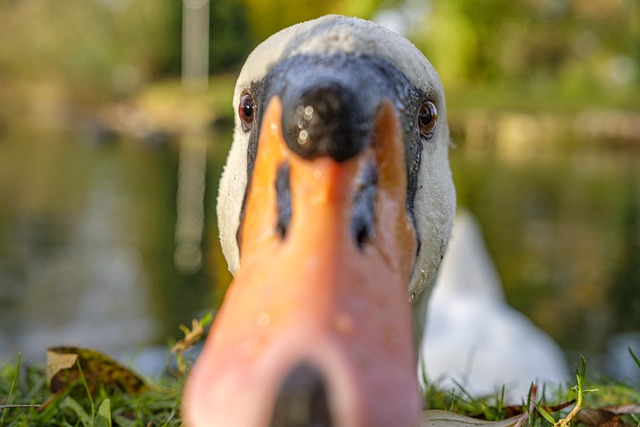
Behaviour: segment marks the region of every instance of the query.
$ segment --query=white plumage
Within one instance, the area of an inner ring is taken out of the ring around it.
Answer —
[[[484,395],[499,392],[504,383],[507,400],[518,403],[526,396],[532,382],[552,384],[562,383],[569,378],[564,355],[556,343],[522,314],[506,303],[499,278],[484,246],[479,228],[471,214],[464,212],[457,215],[448,249],[429,305],[427,324],[422,346],[428,378],[445,387],[456,388],[458,384],[474,395]]]

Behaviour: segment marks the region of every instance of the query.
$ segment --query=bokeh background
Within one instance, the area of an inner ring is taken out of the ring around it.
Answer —
[[[235,77],[248,52],[268,35],[291,24],[327,13],[341,13],[375,20],[410,38],[428,57],[440,73],[446,89],[454,147],[450,154],[459,205],[476,215],[505,288],[507,300],[560,343],[571,362],[584,353],[591,368],[615,376],[628,346],[640,349],[640,3],[636,0],[219,0],[65,0],[0,0],[0,361],[13,361],[21,351],[28,361],[42,362],[47,346],[69,344],[93,347],[123,359],[165,353],[168,340],[181,336],[178,326],[219,303],[230,278],[218,247],[214,208],[218,179],[230,143],[233,112],[230,106]]]

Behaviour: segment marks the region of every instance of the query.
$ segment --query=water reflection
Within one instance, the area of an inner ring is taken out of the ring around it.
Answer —
[[[210,278],[206,271],[184,276],[176,271],[173,262],[177,157],[176,150],[168,147],[160,150],[136,145],[135,141],[117,141],[111,146],[94,146],[69,136],[13,135],[0,145],[0,186],[3,190],[0,196],[0,361],[14,356],[21,350],[30,361],[43,361],[47,346],[70,344],[101,349],[115,356],[130,354],[140,346],[159,344],[164,346],[168,337],[178,335],[178,323],[187,323],[197,309],[211,306]]]
[[[78,206],[73,225],[55,250],[42,253],[38,236],[33,234],[40,232],[45,237],[62,224],[53,218],[44,217],[45,222],[33,231],[34,220],[28,218],[21,226],[23,235],[27,236],[25,248],[18,248],[23,255],[24,282],[14,310],[15,314],[8,329],[13,345],[29,355],[46,346],[69,342],[97,348],[107,348],[118,353],[134,348],[139,341],[157,338],[158,328],[152,319],[149,304],[149,281],[129,226],[121,222],[128,217],[110,169],[106,167],[99,169],[93,178],[84,205]]]
[[[94,347],[118,357],[146,344],[164,346],[168,337],[179,337],[178,324],[189,323],[193,315],[217,302],[229,277],[217,246],[214,210],[217,182],[230,140],[230,134],[212,136],[207,149],[203,252],[202,268],[195,272],[183,272],[175,267],[179,151],[174,144],[150,147],[128,139],[95,145],[78,136],[22,133],[4,135],[0,141],[0,360],[13,359],[22,350],[28,360],[43,361],[46,346],[69,344]],[[451,159],[460,204],[470,210],[478,220],[505,289],[507,301],[530,318],[564,347],[571,362],[579,352],[588,356],[591,368],[597,368],[597,356],[612,348],[626,348],[611,338],[624,332],[640,331],[640,272],[640,169],[640,149],[633,143],[609,147],[600,143],[585,143],[574,138],[521,148],[519,155],[500,149],[500,145],[465,143],[474,140],[458,137]]]

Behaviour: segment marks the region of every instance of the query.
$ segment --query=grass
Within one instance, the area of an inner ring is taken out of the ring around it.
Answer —
[[[84,381],[84,377],[57,393],[52,392],[48,389],[44,366],[23,365],[18,357],[17,363],[8,363],[0,368],[0,426],[82,426],[86,427],[119,426],[178,426],[182,424],[179,414],[181,391],[183,383],[182,379],[168,376],[160,379],[140,394],[111,390],[103,385],[95,387]]]
[[[77,374],[55,393],[49,390],[45,367],[23,364],[19,355],[17,361],[0,366],[0,427],[37,426],[72,426],[95,427],[118,426],[126,427],[169,426],[181,426],[182,422],[180,411],[181,391],[188,373],[188,365],[172,375],[166,375],[153,381],[145,380],[147,386],[140,390],[129,390],[115,386],[107,377],[96,379],[89,370],[91,366],[77,361],[75,365]],[[504,391],[495,396],[476,398],[461,390],[444,390],[433,384],[426,385],[425,402],[428,408],[444,410],[489,421],[512,419],[520,422],[512,425],[551,426],[562,427],[577,423],[589,427],[613,421],[612,426],[640,426],[640,381],[632,385],[605,379],[587,380],[587,362],[583,358],[576,368],[576,383],[572,387],[550,392],[537,393],[534,386],[527,401],[517,406],[505,406]],[[197,329],[211,319],[205,318],[191,329],[184,328],[185,339],[174,346],[180,356],[183,349],[198,341],[201,330]],[[630,355],[635,361],[640,374],[640,359],[630,350]],[[434,425],[453,425],[451,420],[434,422]],[[104,370],[113,372],[113,367]]]
[[[634,359],[638,368],[638,375],[634,384],[629,384],[602,377],[594,380],[587,377],[587,361],[581,357],[580,364],[576,366],[575,385],[569,385],[553,390],[543,390],[537,393],[535,385],[523,405],[509,406],[504,405],[504,390],[496,395],[479,398],[473,397],[463,389],[446,392],[433,385],[429,385],[425,394],[427,407],[434,409],[441,409],[489,421],[498,421],[513,417],[526,418],[527,423],[532,426],[545,426],[564,427],[575,424],[589,427],[599,425],[609,422],[608,426],[640,426],[640,363],[638,357],[629,349],[630,356]],[[536,394],[543,397],[536,399]]]

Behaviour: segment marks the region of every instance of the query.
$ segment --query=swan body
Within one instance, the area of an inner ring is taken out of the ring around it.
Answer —
[[[428,317],[422,344],[422,352],[429,380],[438,383],[441,387],[454,388],[460,386],[473,395],[494,395],[505,385],[505,397],[508,402],[518,404],[527,396],[532,382],[550,385],[564,383],[569,377],[565,358],[559,346],[545,333],[536,327],[529,319],[506,303],[498,275],[484,246],[479,228],[473,216],[467,212],[460,212],[456,217],[449,246],[441,267],[438,279],[429,303]]]
[[[416,375],[418,339],[422,334],[426,303],[447,245],[455,211],[455,194],[448,162],[449,137],[443,87],[432,65],[409,41],[369,21],[332,15],[290,27],[268,38],[251,53],[241,71],[235,88],[233,107],[237,113],[233,141],[220,184],[217,210],[222,248],[234,278],[198,360],[185,387],[183,410],[188,426],[267,426],[412,427],[418,424],[422,404]]]

